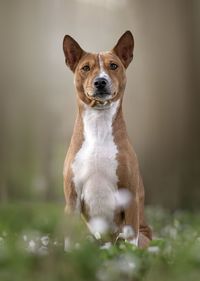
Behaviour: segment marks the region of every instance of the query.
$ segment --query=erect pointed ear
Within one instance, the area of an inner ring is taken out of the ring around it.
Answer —
[[[78,63],[80,59],[85,53],[79,45],[71,36],[67,35],[66,34],[63,40],[63,48],[65,56],[65,60],[66,64],[70,67],[70,69],[74,72]]]
[[[114,47],[112,51],[119,57],[125,67],[126,68],[127,68],[129,64],[132,60],[133,56],[134,40],[132,33],[130,31],[126,31],[120,38],[117,43],[115,47]]]

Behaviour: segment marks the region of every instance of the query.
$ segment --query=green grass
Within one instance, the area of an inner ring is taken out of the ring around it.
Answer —
[[[200,214],[178,211],[173,214],[162,209],[149,207],[147,210],[147,217],[154,230],[155,237],[148,250],[141,250],[126,242],[104,249],[87,233],[85,226],[76,219],[71,219],[63,216],[63,205],[53,204],[11,204],[0,206],[0,280],[3,281],[41,281],[82,281],[86,280],[91,281],[124,281],[132,280],[159,281],[196,281],[200,279]],[[70,238],[70,245],[65,241],[65,237]]]

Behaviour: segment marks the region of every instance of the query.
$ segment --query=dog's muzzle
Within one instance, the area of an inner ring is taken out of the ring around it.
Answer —
[[[92,96],[88,95],[88,93],[86,94],[87,98],[91,100],[90,106],[93,107],[97,105],[98,106],[105,106],[110,104],[115,97],[116,95],[116,93],[112,94],[110,88],[108,81],[104,78],[103,77],[99,77],[94,80],[94,93]]]

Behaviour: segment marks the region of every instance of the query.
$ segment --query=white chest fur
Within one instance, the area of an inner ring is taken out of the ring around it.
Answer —
[[[86,106],[83,115],[84,139],[82,146],[76,155],[72,165],[72,169],[74,177],[73,179],[77,195],[77,207],[80,211],[80,203],[83,199],[89,207],[91,217],[98,216],[102,216],[109,220],[112,220],[115,206],[114,191],[116,190],[118,178],[116,172],[118,164],[116,159],[117,151],[117,147],[114,142],[112,129],[113,131],[112,123],[119,105],[118,101],[111,103],[110,108],[103,110],[99,110]]]

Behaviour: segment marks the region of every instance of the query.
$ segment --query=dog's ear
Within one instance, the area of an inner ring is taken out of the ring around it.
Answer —
[[[126,31],[120,38],[117,43],[115,47],[114,47],[112,51],[119,57],[123,64],[126,69],[130,63],[131,62],[133,57],[134,39],[132,34],[130,31]]]
[[[65,61],[67,65],[73,72],[75,71],[76,67],[77,66],[80,59],[85,53],[79,45],[71,36],[67,35],[66,34],[63,40],[63,49],[65,56]]]

